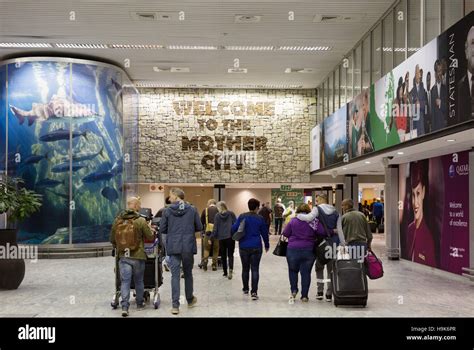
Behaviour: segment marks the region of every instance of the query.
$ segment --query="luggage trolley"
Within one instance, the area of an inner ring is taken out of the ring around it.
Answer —
[[[153,304],[155,309],[159,308],[161,301],[160,299],[159,288],[163,283],[163,278],[162,263],[164,259],[164,250],[161,241],[161,235],[158,234],[156,240],[149,242],[145,241],[144,246],[147,257],[145,262],[144,283],[144,302],[149,303],[151,300],[151,294],[153,294]],[[115,262],[115,267],[114,271],[115,275],[115,293],[110,306],[115,310],[120,305],[121,287],[121,282],[119,268],[119,259],[116,251],[114,248]],[[132,279],[130,289],[135,290],[135,284],[132,276]],[[134,291],[133,296],[136,297],[136,291]]]

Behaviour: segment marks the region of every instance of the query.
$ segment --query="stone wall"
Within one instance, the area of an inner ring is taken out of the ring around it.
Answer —
[[[280,182],[286,183],[309,182],[310,162],[310,130],[315,124],[315,97],[314,90],[270,90],[154,89],[141,89],[139,105],[139,182],[179,183]]]

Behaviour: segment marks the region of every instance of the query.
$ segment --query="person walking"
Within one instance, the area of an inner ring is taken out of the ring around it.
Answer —
[[[223,276],[228,278],[230,280],[233,276],[235,241],[231,238],[232,225],[236,222],[236,217],[233,212],[228,210],[226,203],[223,201],[219,201],[216,206],[219,212],[214,219],[214,228],[211,237],[216,239],[219,241],[220,253],[222,260],[222,265],[224,273]]]
[[[285,210],[285,206],[282,203],[282,202],[281,198],[278,198],[273,210],[274,214],[275,226],[275,234],[277,235],[281,235],[283,223],[283,214]]]
[[[144,249],[144,239],[150,240],[155,239],[151,229],[144,218],[139,216],[139,212],[141,208],[141,203],[139,197],[130,197],[127,201],[127,209],[119,214],[113,223],[110,237],[110,241],[115,249],[119,259],[119,267],[121,283],[121,296],[122,316],[126,318],[129,314],[130,287],[132,276],[135,284],[137,311],[145,309],[144,298],[144,276],[146,256]]]
[[[352,199],[344,199],[342,202],[342,206],[344,214],[342,217],[342,224],[345,240],[350,249],[349,250],[352,259],[363,260],[367,251],[371,249],[371,244],[373,236],[368,223],[364,215],[358,211],[354,210]]]
[[[180,294],[180,268],[182,263],[185,283],[185,295],[188,303],[188,307],[192,307],[196,304],[197,300],[193,293],[193,279],[192,270],[194,262],[194,255],[197,254],[197,246],[195,233],[202,231],[203,228],[197,210],[192,206],[184,201],[185,194],[180,188],[172,188],[170,191],[170,202],[172,203],[168,208],[164,210],[160,226],[160,233],[166,235],[166,241],[167,253],[170,258],[169,262],[172,278],[171,277],[172,299],[172,314],[177,315],[179,311],[180,304],[179,300]]]
[[[218,259],[219,255],[219,240],[211,237],[213,229],[215,216],[218,212],[216,205],[216,201],[214,199],[210,199],[207,204],[207,208],[202,211],[201,218],[201,223],[204,228],[203,241],[204,250],[204,254],[202,258],[201,265],[204,271],[207,271],[208,259],[212,249],[212,270],[215,271],[217,270]]]
[[[237,232],[242,221],[245,220],[244,236],[239,241],[239,250],[242,266],[242,273],[243,291],[244,295],[249,295],[249,287],[250,269],[251,271],[251,288],[250,292],[252,300],[258,300],[259,267],[262,254],[262,240],[263,240],[266,253],[269,249],[269,241],[268,228],[263,218],[257,214],[260,203],[257,199],[251,198],[248,202],[249,212],[242,214],[232,226],[232,233]]]

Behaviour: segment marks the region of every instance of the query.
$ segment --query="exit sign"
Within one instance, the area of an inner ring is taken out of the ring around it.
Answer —
[[[281,191],[291,191],[291,185],[281,185],[280,188]]]

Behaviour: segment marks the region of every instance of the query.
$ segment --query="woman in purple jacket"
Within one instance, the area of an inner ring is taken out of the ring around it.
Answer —
[[[311,274],[313,265],[315,261],[315,256],[313,252],[313,248],[317,233],[321,225],[318,225],[317,219],[313,222],[308,223],[295,217],[286,226],[282,235],[288,238],[288,246],[286,258],[288,263],[291,294],[290,298],[294,300],[298,292],[298,273],[301,273],[301,301],[305,302],[309,301],[308,296],[311,280]],[[311,208],[306,204],[302,204],[297,208],[296,213],[302,213],[306,214],[311,212]]]

